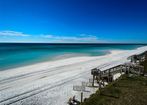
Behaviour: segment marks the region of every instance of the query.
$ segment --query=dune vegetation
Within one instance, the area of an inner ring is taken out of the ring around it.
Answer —
[[[90,98],[86,99],[85,99],[84,103],[81,104],[84,105],[147,105],[147,77],[145,76],[140,76],[132,74],[130,75],[124,75],[116,81],[113,82],[109,84],[109,85],[102,89],[97,91],[96,93],[91,95]],[[143,65],[145,70],[144,72],[146,75],[147,71],[147,60],[146,60],[140,64]]]

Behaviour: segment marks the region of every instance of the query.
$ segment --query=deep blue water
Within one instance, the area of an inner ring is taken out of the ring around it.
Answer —
[[[28,44],[20,43],[22,44],[14,43],[0,43],[0,70],[5,70],[9,68],[13,68],[16,67],[30,64],[38,62],[40,62],[48,60],[54,60],[55,57],[67,54],[79,55],[78,54],[86,56],[99,56],[103,55],[108,54],[110,50],[128,50],[137,48],[142,46],[144,45],[130,45],[124,44],[126,45],[120,44]]]

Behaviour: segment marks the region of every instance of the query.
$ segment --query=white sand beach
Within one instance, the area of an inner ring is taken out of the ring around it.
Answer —
[[[81,85],[81,81],[87,82],[91,77],[92,79],[91,73],[91,69],[97,67],[98,67],[102,70],[109,68],[113,66],[127,62],[128,62],[127,58],[132,55],[141,53],[147,50],[147,46],[146,46],[133,50],[112,50],[110,54],[102,56],[95,57],[91,56],[92,57],[88,56],[76,57],[64,59],[53,61],[44,62],[31,65],[12,69],[3,71],[0,71],[0,105],[8,104],[17,105],[66,105],[69,98],[75,95],[76,95],[76,98],[80,99],[80,93],[75,91],[73,91],[73,85]],[[97,89],[89,88],[87,89],[91,92],[85,92],[83,97],[87,97],[95,91]]]

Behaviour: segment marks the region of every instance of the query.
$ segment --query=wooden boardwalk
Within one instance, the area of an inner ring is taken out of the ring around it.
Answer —
[[[132,59],[130,60],[132,61],[124,64],[121,64],[107,69],[106,70],[102,70],[98,68],[95,68],[91,70],[91,74],[93,75],[93,81],[92,86],[94,86],[94,81],[97,80],[97,83],[100,83],[100,81],[104,82],[102,81],[112,82],[113,80],[113,76],[118,73],[122,74],[121,75],[125,73],[126,74],[131,74],[129,73],[140,75],[144,75],[144,67],[139,64],[144,61],[146,58],[147,60],[147,51],[145,52],[144,52],[138,55],[134,55],[128,58]]]

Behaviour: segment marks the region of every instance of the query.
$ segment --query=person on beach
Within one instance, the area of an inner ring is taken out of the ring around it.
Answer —
[[[75,96],[73,96],[73,102],[77,104],[75,105],[79,105],[81,103],[79,101],[75,99]]]
[[[76,97],[74,95],[73,98],[69,98],[68,104],[71,105],[80,105],[80,102],[74,98]]]

